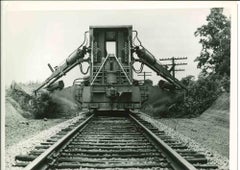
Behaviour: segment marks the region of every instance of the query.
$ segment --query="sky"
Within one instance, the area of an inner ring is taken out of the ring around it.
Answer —
[[[193,61],[200,53],[201,49],[201,45],[198,38],[193,35],[196,29],[206,23],[206,18],[210,12],[210,8],[192,8],[142,9],[121,9],[111,10],[111,7],[107,10],[101,9],[75,9],[49,10],[49,5],[47,9],[43,7],[40,9],[35,8],[30,10],[21,9],[11,10],[5,10],[2,20],[3,33],[2,44],[3,44],[4,70],[5,82],[8,86],[12,81],[21,82],[37,81],[41,82],[45,80],[51,73],[47,65],[49,62],[53,67],[61,64],[68,56],[72,52],[82,43],[84,32],[88,30],[90,25],[132,25],[134,30],[138,31],[139,38],[142,42],[143,46],[149,50],[157,59],[161,58],[178,57],[189,57],[185,62],[189,65],[178,67],[185,69],[185,72],[176,72],[176,77],[179,79],[188,75],[193,75],[197,77],[200,71],[197,67],[197,63]],[[70,86],[75,78],[82,77],[77,66],[63,78],[65,86]],[[160,77],[153,73],[150,79],[152,79],[155,85],[159,81]],[[146,65],[143,71],[151,71]]]

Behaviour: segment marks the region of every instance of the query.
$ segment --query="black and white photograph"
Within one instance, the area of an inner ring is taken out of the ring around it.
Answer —
[[[71,169],[132,170],[144,169],[161,170],[237,170],[237,140],[238,136],[237,91],[237,2],[180,2],[136,1],[35,1],[2,1],[1,7],[1,170],[42,170]]]

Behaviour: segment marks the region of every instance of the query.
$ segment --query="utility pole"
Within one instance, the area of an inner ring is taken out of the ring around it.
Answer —
[[[178,71],[185,71],[185,69],[176,69],[176,66],[183,65],[187,65],[187,63],[176,63],[176,60],[185,60],[188,58],[186,57],[174,57],[170,58],[161,58],[158,60],[166,62],[164,61],[171,61],[171,63],[161,64],[168,67],[168,66],[172,66],[170,67],[172,68],[168,69],[169,72],[172,73],[172,75],[175,79],[175,72]]]

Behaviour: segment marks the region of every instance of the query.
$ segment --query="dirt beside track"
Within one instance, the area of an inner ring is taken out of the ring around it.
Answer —
[[[75,118],[66,117],[59,119],[27,119],[22,116],[22,112],[24,112],[15,101],[11,97],[7,97],[5,101],[5,170],[14,170],[23,169],[15,166],[15,155],[26,154],[35,147],[35,146],[44,141],[51,136],[55,134],[61,129],[68,126],[78,119],[79,116]]]
[[[205,147],[218,152],[220,154],[228,158],[229,158],[229,109],[228,111],[229,105],[229,94],[225,93],[219,97],[211,107],[207,110],[200,116],[196,118],[185,119],[179,118],[175,119],[171,118],[171,119],[166,118],[158,119],[157,120],[162,123],[176,131],[196,141]]]
[[[205,148],[209,148],[216,151],[220,154],[226,157],[229,157],[229,129],[218,125],[214,123],[210,123],[201,119],[202,118],[195,118],[191,119],[159,119],[160,122],[170,127],[180,133],[196,141],[200,144],[202,144]]]
[[[65,118],[57,119],[45,119],[47,120],[41,119],[27,119],[22,116],[19,112],[23,111],[21,109],[17,107],[17,104],[13,106],[12,102],[15,102],[7,98],[5,107],[6,106],[5,111],[6,109],[5,118],[5,144],[6,148],[7,148],[21,141],[23,141],[30,137],[35,135],[42,131],[60,123],[66,120]]]

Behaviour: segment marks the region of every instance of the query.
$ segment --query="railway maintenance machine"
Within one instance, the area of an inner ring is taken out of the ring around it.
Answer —
[[[74,67],[79,65],[80,71],[83,75],[88,75],[83,78],[74,80],[74,84],[77,100],[81,103],[81,107],[91,110],[95,110],[104,111],[111,110],[122,111],[120,110],[139,109],[141,106],[142,102],[146,100],[148,96],[144,85],[138,81],[133,79],[133,72],[141,73],[145,64],[160,76],[166,80],[165,83],[161,83],[162,87],[170,89],[185,89],[185,86],[178,80],[171,75],[168,69],[159,62],[142,44],[138,37],[138,32],[132,29],[132,26],[90,26],[89,31],[85,31],[83,43],[75,51],[71,53],[62,65],[52,68],[50,64],[47,64],[53,73],[34,91],[36,95],[40,89],[44,88],[50,91],[63,88],[63,81],[56,82],[58,80]],[[140,69],[136,70],[134,66],[135,61],[139,63]],[[88,69],[84,72],[82,66],[88,64]]]

